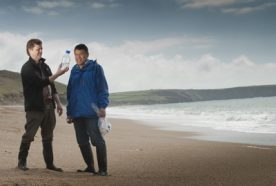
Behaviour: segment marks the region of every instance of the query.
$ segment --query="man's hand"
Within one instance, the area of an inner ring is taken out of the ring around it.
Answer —
[[[58,77],[62,75],[69,70],[69,67],[67,67],[63,69],[62,70],[61,64],[60,64],[56,72],[56,73],[49,77],[49,81],[51,82],[55,82],[53,81],[58,78]]]
[[[73,122],[73,119],[69,116],[68,115],[66,121],[69,125],[70,124]]]
[[[61,116],[63,112],[63,109],[61,104],[57,104],[57,112],[59,116]]]
[[[60,64],[56,72],[56,74],[60,75],[59,76],[63,74],[69,70],[69,67],[63,68],[62,69],[62,64]]]
[[[98,114],[99,117],[105,117],[106,115],[106,110],[104,108],[100,108]]]

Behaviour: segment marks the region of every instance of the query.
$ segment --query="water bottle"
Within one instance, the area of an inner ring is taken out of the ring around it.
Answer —
[[[65,53],[62,58],[61,64],[61,68],[63,69],[67,67],[69,67],[70,61],[70,50],[66,50]]]

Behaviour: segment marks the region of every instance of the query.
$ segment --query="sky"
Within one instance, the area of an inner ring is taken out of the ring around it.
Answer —
[[[28,40],[32,38],[40,38],[43,42],[43,56],[50,67],[55,72],[66,49],[73,50],[76,44],[83,43],[88,46],[90,54],[89,59],[96,59],[103,68],[109,85],[110,92],[117,92],[154,89],[210,89],[257,85],[276,84],[276,0],[11,0],[0,0],[0,70],[8,70],[20,72],[21,67],[28,59],[25,48]],[[69,72],[56,80],[67,84],[70,74]],[[71,52],[71,69],[75,63],[74,56]]]

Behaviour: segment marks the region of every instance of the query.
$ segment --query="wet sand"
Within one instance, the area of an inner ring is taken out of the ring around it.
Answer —
[[[65,116],[57,117],[57,125],[55,130],[54,145],[55,165],[64,169],[63,173],[55,172],[45,169],[42,153],[42,144],[39,130],[37,134],[35,140],[32,144],[29,152],[28,163],[29,171],[23,171],[16,169],[18,150],[21,138],[24,131],[25,117],[25,113],[22,107],[0,107],[0,185],[95,185],[178,185],[229,186],[237,185],[244,186],[276,186],[276,146],[271,146],[249,145],[245,144],[233,143],[212,142],[189,139],[184,137],[201,134],[190,132],[179,132],[163,131],[157,130],[150,126],[140,125],[139,121],[135,121],[119,119],[111,119],[112,127],[112,132],[106,136],[108,152],[108,169],[110,176],[106,177],[94,176],[88,173],[77,173],[76,169],[85,168],[75,137],[73,126],[65,123]],[[95,157],[95,147],[93,152]]]

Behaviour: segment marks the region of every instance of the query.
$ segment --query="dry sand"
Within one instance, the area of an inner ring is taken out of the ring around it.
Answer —
[[[112,132],[106,136],[108,152],[108,167],[110,176],[106,177],[94,176],[88,173],[76,173],[76,169],[85,168],[75,137],[73,126],[65,123],[65,116],[57,117],[57,125],[55,130],[54,145],[55,165],[64,169],[63,173],[46,170],[42,154],[42,149],[40,131],[38,131],[37,135],[30,149],[28,160],[29,171],[23,171],[16,169],[19,144],[24,131],[25,115],[23,108],[4,107],[0,107],[0,185],[93,185],[176,185],[229,186],[276,186],[276,147],[251,148],[252,145],[201,141],[184,138],[185,136],[196,135],[191,133],[159,131],[148,126],[140,125],[135,121],[114,119],[111,120],[113,128]],[[95,148],[93,148],[95,154]]]

